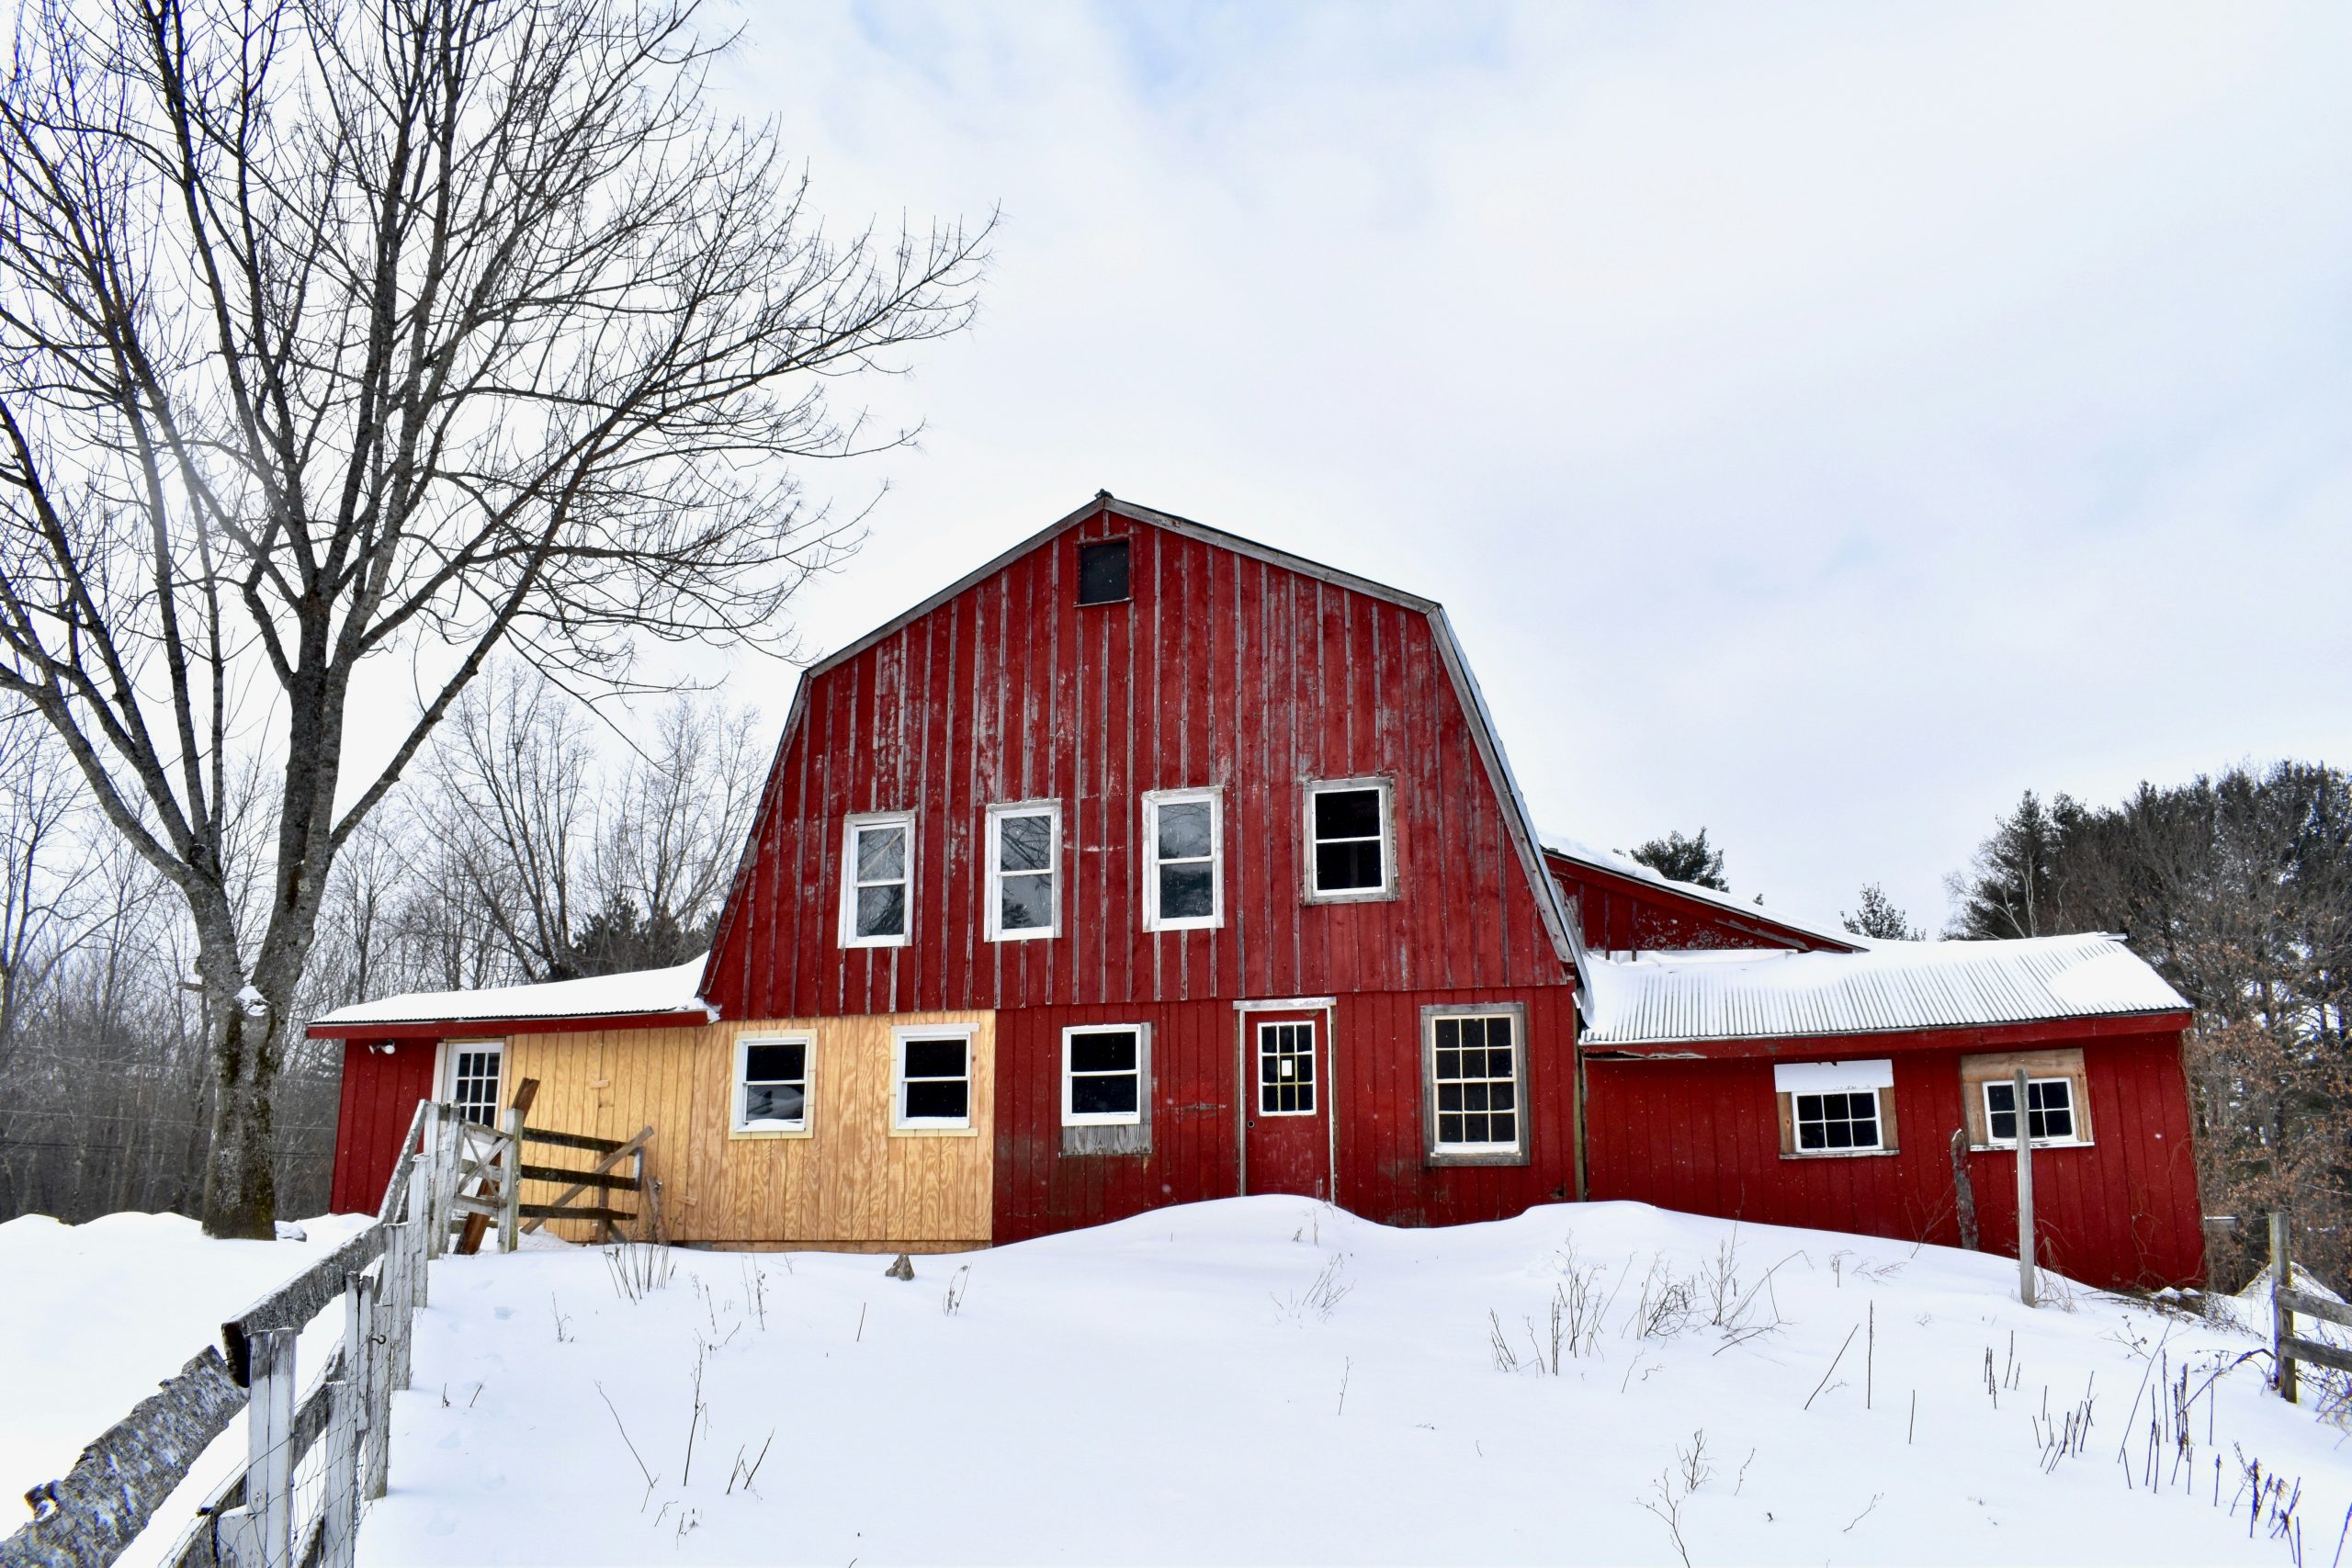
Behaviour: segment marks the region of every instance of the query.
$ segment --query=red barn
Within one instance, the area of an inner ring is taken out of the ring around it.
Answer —
[[[1964,1086],[1909,1111],[1899,1180],[1868,1201],[1826,1202],[1801,1179],[1752,1187],[1734,1151],[1774,1119],[1774,1097],[1738,1087],[1796,1046],[1781,1034],[1705,1043],[1611,1037],[1579,1055],[1579,1027],[1659,950],[1767,949],[1805,964],[1883,964],[1878,950],[1534,831],[1462,651],[1435,603],[1105,494],[812,668],[801,682],[712,953],[700,970],[372,1002],[322,1019],[312,1034],[348,1041],[336,1199],[356,1205],[383,1179],[392,1129],[427,1089],[484,1111],[524,1077],[540,1082],[535,1123],[616,1137],[650,1122],[673,1235],[710,1245],[955,1248],[1098,1223],[1167,1203],[1265,1191],[1320,1197],[1390,1224],[1458,1224],[1594,1193],[1906,1235],[1930,1232],[1913,1153],[1938,1121],[1961,1125]],[[2077,1211],[2059,1209],[2076,1266],[2098,1277],[2193,1276],[2194,1246],[2124,1255],[2109,1209],[2162,1199],[2165,1231],[2196,1226],[2194,1187],[2136,1188],[2100,1159]],[[2155,1070],[2132,1069],[2166,1132],[2184,1115],[2177,998],[2115,947],[2164,1006],[2126,1013]],[[1658,1094],[1720,1117],[1664,1140],[1639,1117]],[[1901,1050],[1921,1064],[1966,1043],[1947,1034],[2009,1023],[1971,1017]],[[1691,1161],[1741,1171],[1730,1183],[1667,1179]],[[2092,1103],[2103,1140],[2144,1133]]]

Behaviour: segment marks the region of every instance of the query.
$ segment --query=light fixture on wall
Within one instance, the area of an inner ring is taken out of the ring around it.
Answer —
[[[387,1055],[393,1054],[397,1045],[396,1042],[369,1043],[368,1049],[370,1054],[379,1053]]]

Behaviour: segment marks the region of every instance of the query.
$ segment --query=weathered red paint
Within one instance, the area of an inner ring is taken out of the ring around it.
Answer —
[[[1328,1070],[1328,1030],[1320,1010],[1310,1011],[1259,1011],[1243,1014],[1238,1078],[1239,1101],[1245,1131],[1246,1157],[1242,1168],[1242,1189],[1254,1194],[1283,1193],[1322,1198],[1331,1197],[1332,1091]],[[1296,1107],[1285,1112],[1276,1099],[1270,1109],[1268,1089],[1281,1095],[1283,1061],[1265,1063],[1268,1054],[1289,1057]]]
[[[1897,1153],[1871,1156],[1792,1158],[1781,1156],[1771,1061],[1759,1056],[1637,1060],[1589,1057],[1585,1080],[1590,1198],[1637,1200],[1687,1212],[1952,1245],[1960,1241],[1949,1139],[1962,1123],[1960,1057],[1984,1044],[1943,1035],[1844,1037],[1834,1050],[1776,1052],[1787,1061],[1885,1055],[1894,1061]],[[2202,1237],[2189,1113],[2177,1030],[2146,1029],[2136,1034],[2082,1035],[2093,1145],[2037,1151],[2034,1161],[2037,1251],[2043,1267],[2098,1285],[2149,1286],[2193,1282],[2202,1275]],[[2017,1234],[2015,1156],[2004,1153],[1965,1155],[1986,1252],[2014,1252]]]
[[[432,1095],[436,1051],[435,1040],[411,1038],[393,1042],[389,1052],[379,1044],[352,1043],[345,1048],[330,1207],[335,1213],[376,1213],[419,1101]]]
[[[1782,949],[1838,952],[1856,952],[1859,945],[1772,919],[1761,912],[1736,911],[1648,882],[1547,851],[1544,858],[1550,873],[1577,907],[1584,942],[1596,951],[1691,951],[1719,949]]]

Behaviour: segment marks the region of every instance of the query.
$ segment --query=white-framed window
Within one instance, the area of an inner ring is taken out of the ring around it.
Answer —
[[[1527,1156],[1526,1053],[1523,1008],[1515,1003],[1497,1006],[1436,1006],[1423,1009],[1426,1148],[1431,1163],[1523,1164]]]
[[[444,1098],[468,1121],[486,1126],[497,1126],[500,1121],[503,1061],[503,1041],[449,1041],[446,1047],[447,1077]]]
[[[1391,782],[1384,777],[1314,782],[1306,790],[1306,897],[1308,902],[1334,902],[1393,897],[1396,886]]]
[[[2080,1047],[2052,1047],[2018,1052],[1974,1054],[1960,1058],[1963,1119],[1972,1147],[1979,1150],[2015,1149],[2018,1134],[2018,1111],[2015,1075],[2022,1067],[2028,1077],[2025,1116],[2029,1136],[2037,1147],[2088,1146],[2094,1140],[2084,1050]]]
[[[1062,1125],[1067,1126],[1133,1126],[1142,1124],[1148,1083],[1148,1027],[1141,1023],[1069,1026],[1063,1032]]]
[[[1264,1116],[1309,1116],[1317,1111],[1316,1027],[1311,1020],[1289,1021],[1263,1021],[1257,1024],[1259,1114]]]
[[[1058,875],[1059,813],[1057,800],[989,806],[988,812],[988,875],[986,932],[989,941],[1031,940],[1056,936],[1059,928]]]
[[[812,1086],[814,1041],[810,1034],[742,1035],[736,1042],[732,1131],[744,1134],[804,1134],[809,1131],[808,1110]]]
[[[845,947],[899,946],[910,941],[914,851],[914,819],[912,812],[852,814],[844,822],[841,939]]]
[[[2029,1078],[2027,1106],[2028,1135],[2035,1144],[2077,1142],[2074,1084],[2070,1077]],[[1989,1080],[1983,1083],[1988,1143],[2014,1146],[2018,1137],[2015,1083],[2004,1080]]]
[[[1145,864],[1143,895],[1144,926],[1147,931],[1212,929],[1222,925],[1222,847],[1221,791],[1212,788],[1148,792],[1143,797]]]
[[[1892,1058],[1775,1064],[1773,1070],[1782,1157],[1826,1157],[1892,1153],[1896,1150]]]
[[[973,1030],[967,1026],[910,1026],[893,1029],[893,1129],[908,1131],[964,1131],[973,1128]]]

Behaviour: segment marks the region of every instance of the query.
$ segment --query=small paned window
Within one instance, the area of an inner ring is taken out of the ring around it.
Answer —
[[[971,1126],[971,1035],[967,1032],[904,1031],[896,1032],[897,1077],[894,1125],[905,1129],[966,1129]]]
[[[1519,1046],[1511,1016],[1440,1016],[1433,1022],[1431,1082],[1435,1097],[1435,1149],[1442,1153],[1491,1153],[1515,1150],[1520,1146],[1521,1123]]]
[[[1310,784],[1307,795],[1307,824],[1309,843],[1307,896],[1314,901],[1386,897],[1394,887],[1388,784],[1383,779]]]
[[[1261,1023],[1258,1027],[1260,1113],[1266,1115],[1312,1115],[1317,1110],[1315,1070],[1315,1025],[1310,1021]]]
[[[1145,1037],[1142,1026],[1124,1025],[1112,1027],[1081,1027],[1064,1030],[1063,1125],[1069,1126],[1134,1126],[1141,1122],[1145,1089]]]
[[[1058,804],[1051,803],[990,807],[989,817],[989,938],[994,942],[1053,937],[1058,930],[1057,883]]]
[[[1222,924],[1221,852],[1221,797],[1216,790],[1152,792],[1145,795],[1146,877],[1144,890],[1144,923],[1148,931],[1213,928]]]
[[[486,1126],[498,1125],[503,1046],[499,1042],[451,1043],[449,1100],[464,1120]]]
[[[907,942],[910,923],[913,820],[910,812],[854,816],[845,822],[842,937],[844,946],[896,946]]]
[[[2027,1110],[2029,1137],[2035,1142],[2075,1140],[2073,1082],[2068,1077],[2029,1078]],[[1994,1080],[1983,1084],[1990,1143],[2014,1145],[2018,1137],[2015,1082]]]
[[[797,1133],[807,1131],[811,1041],[806,1036],[783,1038],[741,1038],[738,1043],[735,1130],[752,1133]]]
[[[1126,538],[1082,544],[1079,551],[1079,604],[1087,605],[1125,602],[1130,598],[1130,547]]]
[[[1800,1151],[1875,1150],[1881,1148],[1878,1096],[1872,1089],[1824,1093],[1795,1093],[1792,1098],[1797,1145]]]

